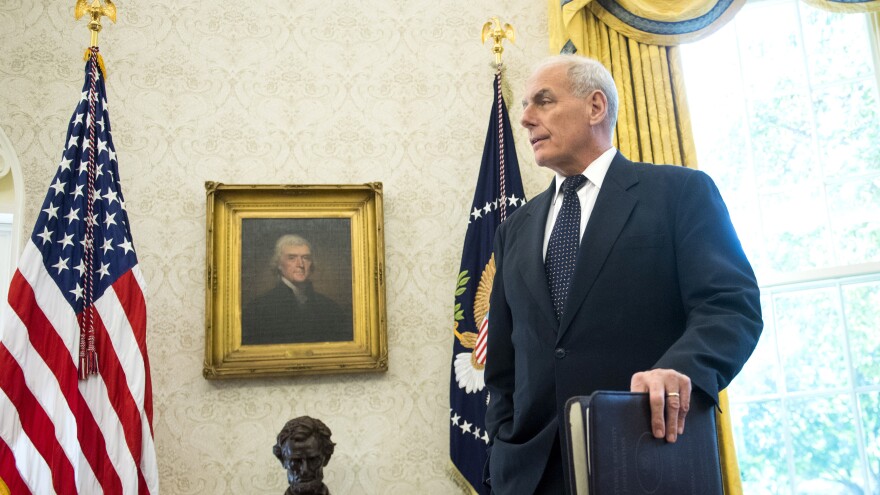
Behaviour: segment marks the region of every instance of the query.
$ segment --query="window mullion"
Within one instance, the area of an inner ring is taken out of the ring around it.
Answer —
[[[816,114],[817,109],[815,105],[813,83],[809,66],[809,54],[806,48],[806,40],[801,12],[801,3],[793,0],[797,17],[798,34],[800,38],[800,46],[808,100],[812,148],[816,166],[815,179],[820,186],[822,206],[823,206],[825,231],[822,241],[832,259],[838,259],[837,245],[834,241],[834,231],[832,223],[832,216],[829,210],[825,165],[822,150],[818,141],[818,120]]]
[[[849,393],[852,399],[851,412],[855,421],[855,429],[858,452],[861,463],[861,472],[866,488],[870,489],[871,480],[869,476],[868,465],[868,460],[865,442],[862,417],[860,413],[855,370],[853,365],[851,348],[850,343],[850,332],[846,308],[844,301],[843,285],[839,281],[836,285],[839,309],[841,317],[841,327],[844,332],[844,348],[845,360],[848,371],[851,387]]]
[[[779,365],[777,368],[777,387],[781,398],[779,402],[781,417],[782,415],[783,441],[785,446],[786,458],[786,465],[789,475],[789,483],[792,494],[797,493],[797,476],[794,461],[795,454],[794,449],[794,443],[792,435],[792,427],[789,409],[789,400],[785,371],[785,363],[782,356],[779,329],[776,316],[778,311],[776,307],[777,301],[776,294],[771,292],[770,297],[771,312],[775,337],[775,344],[776,358]]]

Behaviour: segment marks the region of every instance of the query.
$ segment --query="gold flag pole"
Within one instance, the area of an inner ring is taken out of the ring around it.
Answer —
[[[495,61],[493,65],[496,71],[496,76],[499,80],[499,86],[500,90],[503,94],[503,100],[508,103],[512,101],[510,88],[508,86],[506,79],[502,77],[505,68],[502,62],[502,54],[504,50],[503,44],[503,40],[508,39],[511,43],[515,43],[515,32],[514,28],[511,24],[507,23],[502,24],[497,16],[493,16],[490,20],[483,25],[481,37],[483,45],[490,37],[494,41],[492,50],[495,56]]]
[[[88,13],[90,17],[90,21],[87,26],[91,32],[91,37],[90,48],[85,49],[84,60],[88,60],[93,50],[95,51],[98,65],[105,79],[107,74],[102,57],[98,51],[98,33],[102,30],[101,17],[105,16],[115,23],[117,11],[116,7],[112,0],[104,0],[103,6],[100,0],[95,0],[89,5],[86,0],[77,0],[74,11],[74,16],[77,21],[85,14]]]
[[[504,50],[502,43],[504,39],[508,39],[511,43],[515,43],[515,32],[513,27],[508,23],[502,24],[497,16],[493,16],[490,20],[483,25],[481,38],[484,45],[486,41],[490,37],[494,40],[493,51],[495,55],[495,63],[497,69],[502,65],[502,54]]]
[[[88,13],[91,19],[88,26],[91,32],[91,47],[98,47],[98,33],[102,30],[101,17],[105,16],[115,23],[117,10],[115,4],[110,0],[104,0],[104,5],[102,5],[100,0],[95,0],[89,5],[86,0],[77,0],[74,15],[76,20],[79,20],[84,14]]]

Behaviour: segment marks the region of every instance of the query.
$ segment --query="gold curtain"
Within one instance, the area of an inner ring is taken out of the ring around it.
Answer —
[[[697,160],[687,103],[679,50],[677,46],[650,44],[664,39],[656,33],[636,32],[632,30],[623,33],[610,27],[591,7],[590,0],[569,1],[561,6],[559,0],[548,0],[550,45],[551,53],[576,53],[597,59],[611,71],[619,94],[619,114],[614,140],[615,146],[631,160],[662,164],[673,164],[697,168]],[[719,411],[716,416],[724,489],[726,495],[742,495],[742,484],[734,446],[728,400],[726,390],[719,394]],[[726,9],[709,24],[689,33],[667,35],[664,41],[672,45],[683,40],[706,36],[728,21],[745,1],[736,0],[728,3]],[[707,9],[691,8],[690,13],[706,15]],[[689,4],[708,4],[703,0],[698,0]]]
[[[734,444],[733,431],[729,412],[730,408],[726,389],[719,392],[719,408],[716,412],[716,425],[722,472],[722,479],[725,495],[743,495],[742,482]]]
[[[614,143],[627,158],[638,161],[683,165],[696,168],[697,161],[686,102],[678,48],[648,44],[636,41],[612,29],[602,22],[588,9],[582,8],[570,14],[566,23],[558,0],[548,0],[550,8],[550,40],[552,53],[564,52],[581,54],[599,60],[611,71],[618,89],[620,104]]]

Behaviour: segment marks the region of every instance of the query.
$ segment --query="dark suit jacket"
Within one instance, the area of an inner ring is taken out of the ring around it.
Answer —
[[[555,319],[545,274],[542,247],[546,221],[555,190],[554,185],[515,212],[496,232],[494,251],[496,271],[490,305],[488,352],[485,379],[490,395],[486,424],[491,440],[489,468],[492,487],[496,494],[531,494],[539,481],[564,414],[562,409],[567,398],[599,390],[628,390],[633,373],[656,368],[670,368],[689,376],[695,388],[714,400],[752,353],[762,328],[758,287],[717,188],[705,173],[681,167],[633,163],[618,153],[611,163],[580,244],[575,274],[561,320]]]
[[[259,296],[244,308],[242,314],[242,345],[248,345],[352,341],[353,337],[351,311],[343,309],[329,298],[308,288],[308,301],[302,304],[297,301],[291,289],[280,281],[273,289]]]

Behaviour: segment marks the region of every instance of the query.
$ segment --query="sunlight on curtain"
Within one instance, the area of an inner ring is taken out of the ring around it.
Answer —
[[[683,82],[680,77],[680,59],[677,48],[653,45],[637,42],[609,28],[591,12],[583,9],[575,14],[564,36],[557,30],[564,27],[562,13],[557,5],[555,30],[551,25],[551,44],[555,38],[557,45],[550,48],[567,53],[577,53],[597,59],[610,70],[615,80],[620,98],[619,114],[614,143],[629,159],[646,162],[696,166],[695,150],[690,133],[690,118],[683,94]],[[558,44],[562,38],[568,38],[563,44]]]

